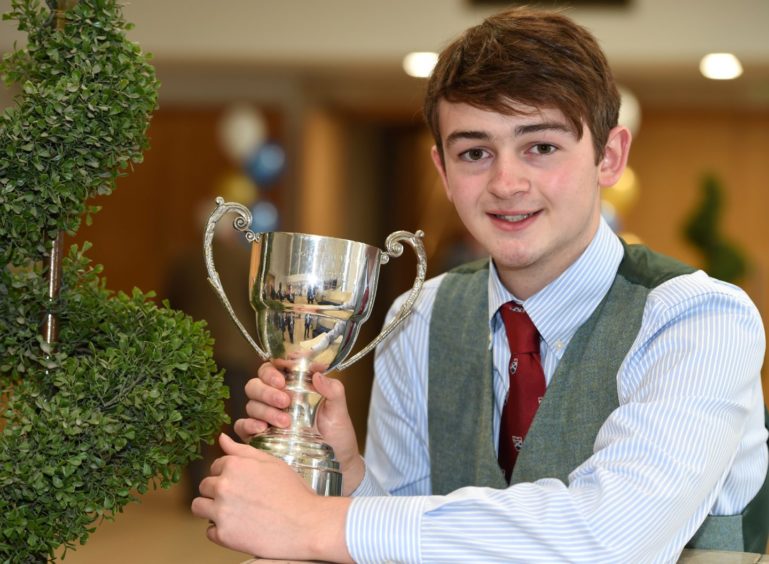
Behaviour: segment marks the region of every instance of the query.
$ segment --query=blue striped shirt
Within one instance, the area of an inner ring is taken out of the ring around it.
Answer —
[[[502,490],[468,486],[445,496],[431,496],[427,406],[428,338],[431,311],[441,276],[429,281],[404,327],[377,349],[366,449],[366,476],[355,493],[345,526],[349,551],[357,562],[673,562],[708,514],[738,514],[761,486],[768,465],[760,372],[765,346],[763,326],[755,306],[740,288],[713,279],[700,271],[667,281],[649,294],[640,331],[616,377],[620,405],[599,430],[592,456],[570,474],[567,484],[552,478],[514,485]],[[542,335],[541,350],[544,370],[548,383],[573,335],[604,297],[613,280],[623,254],[621,243],[604,221],[584,254],[554,281],[522,304]],[[512,298],[491,267],[489,279],[489,346],[493,349],[495,435],[508,384],[504,367],[510,362],[504,330],[496,310]],[[402,298],[389,311],[393,316]]]

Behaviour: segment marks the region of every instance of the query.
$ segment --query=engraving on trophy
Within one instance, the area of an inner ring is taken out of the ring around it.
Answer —
[[[287,411],[292,418],[288,429],[272,428],[252,441],[252,445],[281,458],[299,472],[316,492],[323,495],[341,495],[341,475],[331,447],[323,442],[316,429],[315,419],[321,398],[312,385],[312,374],[344,369],[369,352],[388,335],[408,316],[420,292],[426,273],[426,262],[421,230],[413,234],[403,231],[393,233],[386,239],[386,251],[362,243],[336,238],[287,232],[254,233],[249,230],[251,215],[246,206],[216,198],[217,206],[208,220],[204,242],[205,259],[209,280],[225,308],[251,346],[263,360],[269,360],[284,372],[291,403]],[[251,257],[249,278],[249,298],[255,313],[255,340],[235,315],[221,283],[213,261],[212,246],[216,223],[229,212],[238,214],[233,226],[251,242]],[[348,359],[362,325],[370,316],[375,298],[380,266],[403,253],[403,241],[414,249],[417,259],[417,273],[410,293],[401,309],[374,340]]]

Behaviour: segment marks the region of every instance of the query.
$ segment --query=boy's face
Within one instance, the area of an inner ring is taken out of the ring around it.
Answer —
[[[439,106],[439,120],[444,157],[442,163],[437,149],[433,148],[433,160],[441,176],[448,196],[466,227],[491,255],[506,287],[522,300],[528,298],[554,279],[579,257],[595,235],[600,216],[600,187],[613,185],[620,177],[625,165],[631,137],[626,128],[617,127],[610,133],[603,159],[597,165],[589,128],[585,127],[583,135],[579,140],[560,110],[516,106],[519,115],[506,115],[460,103],[450,103],[443,100]]]

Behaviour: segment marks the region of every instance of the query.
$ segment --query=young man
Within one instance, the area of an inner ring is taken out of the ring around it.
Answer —
[[[447,192],[469,232],[486,248],[492,260],[466,266],[429,281],[405,327],[378,349],[365,461],[359,455],[340,382],[316,374],[315,385],[326,398],[318,425],[343,467],[345,498],[316,497],[283,462],[222,437],[225,456],[215,462],[192,507],[195,514],[211,520],[211,540],[261,557],[370,562],[671,562],[687,544],[736,550],[766,544],[765,524],[753,521],[767,516],[759,493],[767,475],[767,438],[760,375],[766,341],[757,311],[743,291],[640,247],[626,247],[600,217],[600,188],[616,183],[625,168],[631,140],[629,130],[617,124],[619,97],[604,56],[591,34],[559,14],[514,8],[471,29],[443,51],[429,83],[424,112],[435,139],[432,157]],[[271,425],[286,426],[288,398],[281,373],[266,364],[247,386],[249,418],[235,423],[244,440]],[[519,430],[510,409],[532,395],[519,387],[539,377],[543,382],[532,398],[536,416],[528,429]],[[522,331],[511,316],[533,322],[535,350],[519,352],[515,340]]]

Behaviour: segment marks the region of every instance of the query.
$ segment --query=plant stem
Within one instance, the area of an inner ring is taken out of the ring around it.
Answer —
[[[58,298],[60,292],[62,271],[63,233],[60,232],[57,237],[50,242],[47,273],[48,281],[48,289],[47,296],[49,304],[49,308],[45,316],[42,329],[44,339],[46,343],[51,344],[55,343],[58,339],[58,321],[52,310],[54,303]]]
[[[58,298],[60,292],[62,271],[63,233],[59,232],[55,238],[50,241],[47,272],[48,282],[48,294],[49,308],[45,316],[42,328],[43,338],[47,344],[55,343],[58,339],[58,321],[52,310],[54,303]],[[56,0],[56,6],[54,23],[57,30],[63,30],[66,24],[65,12],[75,6],[78,0]]]
[[[57,30],[63,30],[66,24],[65,12],[70,9],[74,7],[78,2],[78,0],[56,0],[55,21],[55,25]]]

